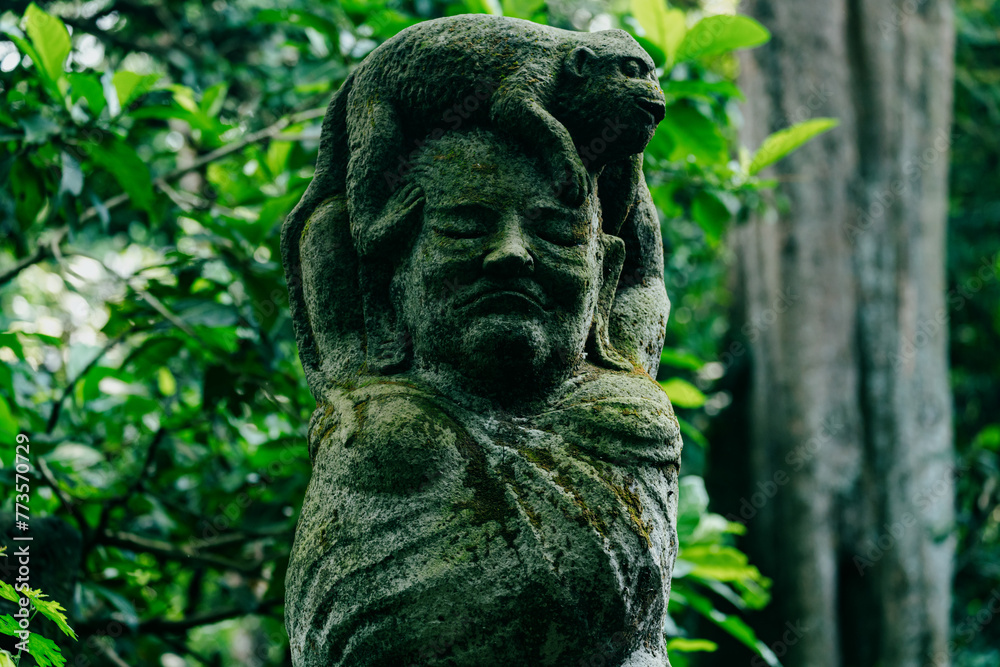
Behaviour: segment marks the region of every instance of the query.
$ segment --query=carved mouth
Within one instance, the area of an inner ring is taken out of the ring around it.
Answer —
[[[662,100],[648,99],[641,99],[639,102],[639,106],[648,113],[649,113],[653,120],[653,125],[657,125],[665,118],[665,104]]]
[[[549,310],[542,295],[537,290],[525,285],[518,285],[500,286],[490,285],[483,288],[477,289],[457,301],[456,308],[464,308],[478,305],[492,300],[505,301],[514,304],[520,303],[525,305],[529,305],[541,311]]]

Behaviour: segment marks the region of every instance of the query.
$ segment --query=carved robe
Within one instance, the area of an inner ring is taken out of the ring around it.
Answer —
[[[662,624],[676,550],[677,472],[681,446],[678,424],[663,390],[646,374],[609,371],[587,365],[582,373],[565,384],[544,412],[525,417],[470,410],[424,386],[408,374],[374,379],[350,390],[334,390],[312,417],[309,440],[314,469],[296,534],[288,575],[286,616],[296,665],[357,667],[529,665],[624,665],[630,667],[661,667],[667,663]]]

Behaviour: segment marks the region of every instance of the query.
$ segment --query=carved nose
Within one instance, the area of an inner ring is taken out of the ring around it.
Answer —
[[[528,249],[527,244],[519,225],[512,220],[506,224],[495,242],[494,246],[484,260],[483,268],[486,273],[504,277],[526,275],[533,271],[534,261]]]

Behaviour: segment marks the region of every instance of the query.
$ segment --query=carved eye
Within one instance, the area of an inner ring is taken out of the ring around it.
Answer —
[[[529,209],[525,216],[530,221],[535,234],[539,238],[549,243],[568,248],[580,246],[586,243],[588,239],[586,226],[581,226],[576,218],[561,209],[557,209],[546,206]]]
[[[488,232],[489,221],[493,214],[484,207],[473,204],[466,204],[440,209],[432,209],[430,217],[431,228],[440,235],[450,239],[461,240],[483,238]]]
[[[621,68],[622,71],[625,76],[631,78],[638,78],[644,75],[646,69],[645,64],[638,60],[633,58],[630,58],[623,61]]]

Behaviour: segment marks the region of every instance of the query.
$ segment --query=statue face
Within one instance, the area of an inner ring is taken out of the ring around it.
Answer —
[[[431,148],[417,179],[424,192],[423,223],[409,259],[393,281],[395,307],[412,338],[416,368],[458,373],[460,384],[478,394],[501,394],[509,390],[529,393],[563,379],[580,359],[593,320],[601,270],[597,239],[598,225],[596,197],[592,194],[578,210],[562,205],[537,164],[492,136],[475,133],[446,139]]]

